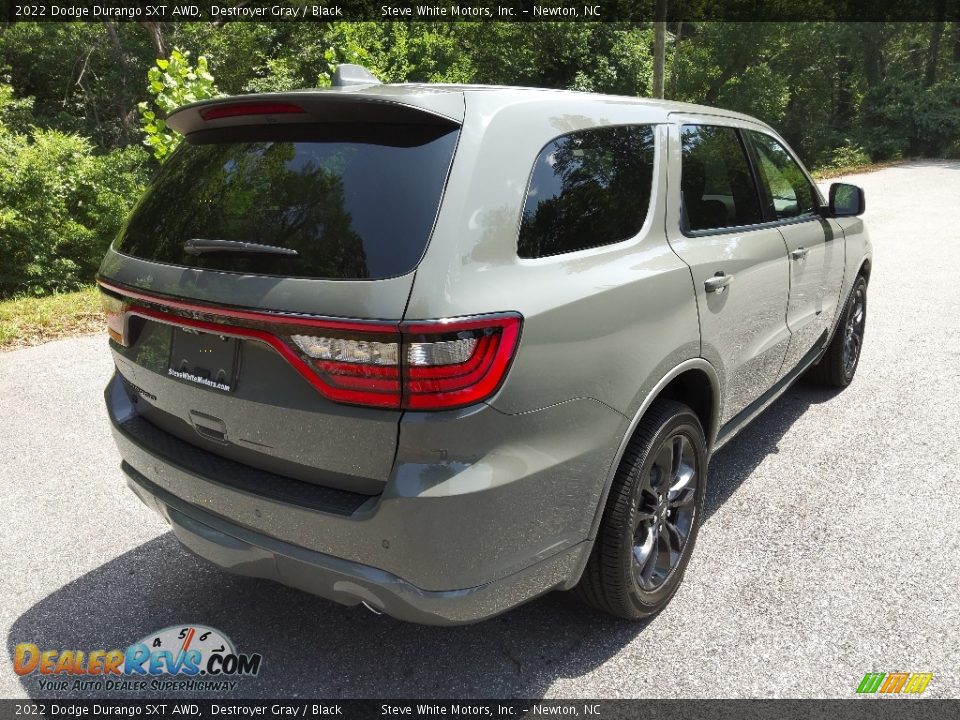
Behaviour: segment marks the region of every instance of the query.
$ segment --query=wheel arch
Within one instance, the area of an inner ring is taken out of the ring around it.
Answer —
[[[699,418],[704,428],[709,456],[714,444],[718,430],[721,404],[720,379],[713,365],[703,358],[692,358],[681,363],[670,371],[649,391],[633,417],[621,441],[608,473],[596,510],[589,537],[591,541],[595,539],[613,480],[627,446],[635,433],[642,418],[657,399],[670,398],[688,405]]]

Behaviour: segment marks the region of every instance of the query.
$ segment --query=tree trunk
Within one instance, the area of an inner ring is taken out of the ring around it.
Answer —
[[[945,26],[946,0],[938,0],[936,8],[936,21],[932,24],[931,33],[926,62],[924,78],[924,86],[929,87],[935,83],[937,68],[939,61],[941,42]]]
[[[873,88],[879,85],[882,79],[882,71],[883,61],[882,57],[883,37],[883,26],[879,23],[870,23],[864,37],[864,75],[868,88]]]
[[[844,128],[848,126],[853,114],[854,106],[852,88],[852,76],[854,67],[845,49],[841,49],[837,58],[836,71],[837,82],[836,87],[836,97],[833,116],[833,126],[837,128]]]
[[[653,97],[660,99],[664,97],[665,42],[667,6],[667,0],[656,0],[654,19],[654,58],[653,81]]]
[[[121,83],[123,88],[122,99],[118,101],[119,107],[119,116],[124,135],[124,139],[129,142],[135,135],[136,127],[133,111],[124,100],[128,97],[127,86],[131,71],[127,56],[123,51],[115,25],[112,21],[103,21],[105,31],[113,46],[119,62],[124,71],[121,76]]]
[[[674,48],[671,75],[671,99],[677,99],[678,95],[679,71],[679,62],[680,48],[682,33],[682,21],[676,22],[676,28],[674,36]]]
[[[141,24],[149,33],[157,58],[166,58],[168,54],[163,40],[160,22],[141,22]]]

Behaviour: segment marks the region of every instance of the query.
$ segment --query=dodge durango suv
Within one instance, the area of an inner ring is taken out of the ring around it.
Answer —
[[[553,589],[574,590],[590,605],[623,618],[641,618],[663,609],[679,585],[701,525],[709,457],[802,375],[843,388],[856,373],[864,331],[872,249],[862,221],[864,195],[857,186],[835,183],[825,199],[786,142],[770,126],[742,114],[688,104],[563,91],[460,85],[382,85],[358,67],[340,67],[334,88],[208,100],[177,109],[166,122],[185,136],[113,243],[98,273],[116,371],[104,395],[130,488],[164,517],[185,548],[231,572],[273,580],[343,603],[420,623],[457,624],[488,618]]]

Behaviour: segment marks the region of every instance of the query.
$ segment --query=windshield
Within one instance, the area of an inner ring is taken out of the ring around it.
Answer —
[[[185,144],[163,165],[153,186],[137,206],[115,242],[115,251],[158,262],[229,272],[334,279],[378,279],[404,274],[415,268],[427,246],[457,139],[457,129],[420,124],[362,124],[355,123],[289,128],[243,128],[206,134]],[[187,253],[185,243],[198,240],[231,241],[234,248]],[[236,251],[238,242],[288,249],[294,253]]]

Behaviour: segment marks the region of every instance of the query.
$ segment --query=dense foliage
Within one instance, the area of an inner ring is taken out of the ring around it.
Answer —
[[[177,140],[162,123],[171,103],[221,92],[230,94],[328,85],[337,62],[360,62],[386,81],[476,82],[564,88],[647,96],[653,87],[652,24],[594,23],[104,23],[17,24],[0,28],[0,79],[13,89],[4,90],[0,150],[0,294],[23,288],[39,291],[70,286],[89,280],[97,255],[105,248],[144,181],[144,137],[155,157],[162,159]],[[811,167],[841,165],[911,156],[960,156],[960,23],[696,23],[670,23],[666,43],[665,97],[736,109],[758,116],[780,130]]]
[[[153,96],[152,103],[142,102],[138,104],[145,144],[151,148],[155,159],[160,162],[164,161],[180,142],[181,136],[165,124],[165,117],[178,107],[219,95],[213,77],[209,72],[206,58],[200,55],[195,66],[189,63],[190,52],[174,49],[168,58],[158,58],[148,72],[147,91]]]
[[[84,137],[54,129],[30,126],[30,100],[11,101],[11,87],[0,84],[0,297],[18,292],[34,294],[75,289],[90,283],[111,238],[117,233],[131,203],[143,190],[146,153],[136,146],[97,153],[92,143]]]

